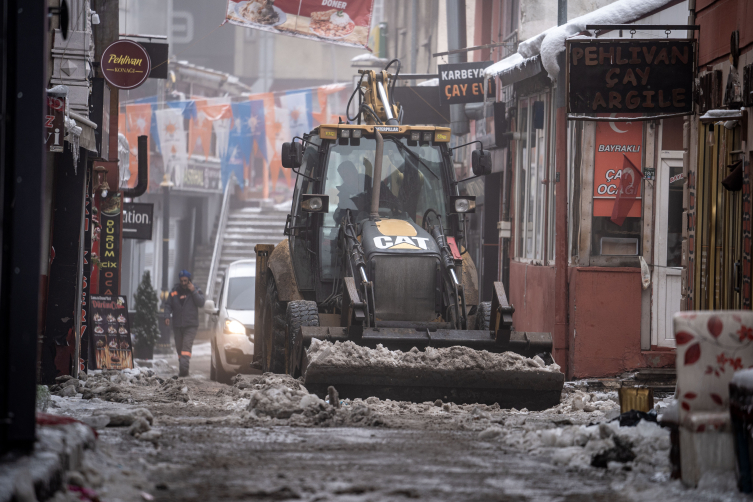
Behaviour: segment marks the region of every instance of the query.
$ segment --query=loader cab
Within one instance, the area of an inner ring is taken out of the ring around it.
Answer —
[[[322,302],[333,293],[333,281],[340,279],[341,267],[337,240],[341,221],[349,209],[357,223],[368,219],[373,181],[376,140],[365,132],[354,138],[352,133],[343,138],[342,129],[335,129],[337,135],[329,140],[315,133],[304,138],[291,211],[286,227],[294,270],[299,290],[306,299]],[[459,195],[447,142],[434,140],[434,131],[422,131],[412,134],[409,129],[402,134],[383,134],[384,141],[379,218],[385,220],[402,220],[422,227],[426,222],[437,224],[432,209],[442,216],[442,223],[448,235],[462,239],[464,229],[460,215],[450,207],[450,197]],[[322,194],[328,204],[324,211],[310,211],[305,206],[305,195]],[[287,147],[288,159],[296,165],[294,147]]]

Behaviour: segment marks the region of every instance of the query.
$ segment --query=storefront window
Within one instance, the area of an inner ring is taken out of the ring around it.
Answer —
[[[643,139],[643,126],[641,122],[599,122],[596,126],[593,198],[593,212],[591,256],[635,256],[641,253],[641,218],[642,204],[641,195],[642,183],[639,171],[642,171]],[[617,196],[622,183],[635,188],[619,202]]]
[[[551,191],[548,184],[553,163],[548,154],[549,148],[550,130],[548,122],[550,101],[549,94],[542,94],[531,97],[523,98],[519,101],[519,129],[522,138],[518,142],[516,182],[516,212],[517,216],[516,235],[516,258],[544,261],[552,256],[547,256],[545,232],[547,228],[547,212],[552,213]]]

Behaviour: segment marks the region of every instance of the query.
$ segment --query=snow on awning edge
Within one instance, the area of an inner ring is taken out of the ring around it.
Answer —
[[[484,77],[488,79],[518,66],[524,61],[538,55],[542,56],[542,64],[552,81],[556,81],[560,69],[557,60],[558,55],[565,50],[565,39],[584,31],[587,24],[626,24],[639,20],[652,13],[677,4],[679,0],[619,0],[613,3],[574,19],[563,25],[550,28],[520,43],[518,49],[518,53],[508,57],[488,67],[484,72]]]

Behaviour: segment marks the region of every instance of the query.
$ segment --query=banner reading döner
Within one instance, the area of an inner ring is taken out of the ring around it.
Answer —
[[[227,0],[226,22],[246,27],[299,37],[356,47],[367,47],[373,6],[373,0]]]

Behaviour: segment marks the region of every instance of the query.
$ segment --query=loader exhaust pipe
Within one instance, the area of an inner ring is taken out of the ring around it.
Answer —
[[[373,182],[371,203],[370,212],[370,220],[375,221],[379,220],[378,212],[380,199],[381,178],[382,170],[382,161],[384,144],[382,135],[379,131],[375,129],[375,136],[376,142],[374,168],[373,176],[372,180]]]

